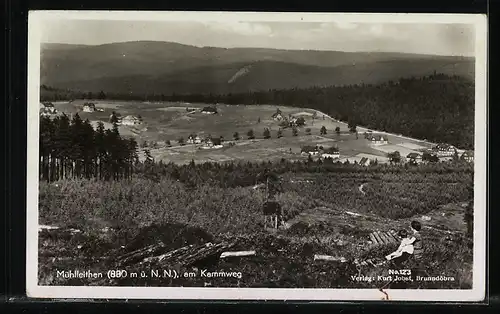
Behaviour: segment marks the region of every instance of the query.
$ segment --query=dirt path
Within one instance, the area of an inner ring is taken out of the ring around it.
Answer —
[[[436,145],[436,143],[434,143],[427,141],[396,134],[383,131],[379,131],[374,129],[369,129],[365,127],[361,126],[357,126],[358,132],[365,132],[369,130],[373,131],[374,133],[392,136],[397,137],[399,138],[413,141],[427,144],[432,145]],[[310,109],[318,113],[318,116],[323,115],[333,121],[347,126],[349,124],[348,123],[337,120],[330,116],[318,110],[312,109]]]

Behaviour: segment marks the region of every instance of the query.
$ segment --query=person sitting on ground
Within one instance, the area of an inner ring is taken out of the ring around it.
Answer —
[[[420,234],[420,231],[422,227],[420,222],[416,221],[411,221],[411,227],[413,234],[410,238],[406,230],[400,230],[399,235],[402,239],[401,243],[398,249],[394,252],[386,256],[386,260],[392,260],[396,258],[401,260],[405,260],[412,256],[418,260],[422,257],[422,242]]]
[[[408,234],[407,230],[403,229],[398,232],[398,236],[401,238],[401,242],[397,250],[390,254],[386,256],[387,261],[388,260],[394,260],[398,262],[401,262],[408,259],[410,255],[414,253],[414,249],[413,244],[408,236]]]

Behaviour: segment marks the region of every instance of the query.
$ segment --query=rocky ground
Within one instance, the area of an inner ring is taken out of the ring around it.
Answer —
[[[463,246],[463,206],[452,204],[437,209],[427,215],[401,220],[393,220],[347,211],[337,211],[324,207],[307,210],[287,222],[278,230],[271,232],[267,230],[251,235],[236,237],[229,235],[212,235],[199,228],[175,224],[145,227],[131,239],[117,230],[106,227],[90,232],[54,226],[39,226],[39,284],[44,285],[104,285],[137,286],[269,287],[306,287],[327,288],[366,287],[375,284],[353,282],[350,276],[373,271],[360,269],[353,264],[354,259],[380,258],[396,248],[398,244],[386,245],[373,249],[370,234],[376,231],[398,230],[409,227],[410,220],[417,219],[425,225],[422,234],[434,249],[443,245],[453,248]],[[61,271],[89,271],[102,274],[102,278],[71,278],[61,275]],[[241,257],[220,258],[221,252],[250,251],[256,253]],[[449,259],[449,255],[433,252],[437,258]],[[330,256],[328,261],[314,259],[318,255]],[[455,289],[464,285],[456,283]]]

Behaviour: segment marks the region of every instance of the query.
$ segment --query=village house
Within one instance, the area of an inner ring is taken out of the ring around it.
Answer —
[[[418,164],[422,162],[422,155],[418,153],[414,152],[410,153],[406,156],[406,157],[409,163],[416,164]]]
[[[307,156],[312,155],[310,156],[315,156],[319,155],[320,152],[320,148],[317,146],[313,146],[307,145],[301,148],[301,154]]]
[[[331,159],[336,159],[340,158],[340,154],[338,148],[336,147],[331,147],[323,151],[322,155],[321,153],[321,158],[326,159],[330,158]]]
[[[44,103],[40,103],[40,109],[45,109],[54,108],[54,105],[50,102],[42,102]]]
[[[474,160],[474,152],[472,151],[466,151],[461,155],[461,159],[466,161],[469,162],[473,162]]]
[[[49,102],[44,102],[46,103],[40,103],[40,115],[44,116],[48,116],[52,115],[57,114],[58,111],[55,108],[53,104]]]
[[[368,141],[369,140],[371,144],[376,145],[388,144],[388,142],[387,137],[385,137],[381,135],[372,135],[368,137]]]
[[[121,124],[124,125],[138,125],[142,123],[138,117],[130,115],[128,115],[121,120]]]
[[[272,116],[273,120],[278,121],[279,121],[283,120],[284,116],[283,118],[282,112],[278,109],[277,110]]]
[[[95,112],[96,110],[95,104],[91,103],[85,103],[83,107],[83,111],[86,112]]]
[[[441,143],[443,144],[438,144],[431,149],[436,153],[438,157],[449,157],[454,155],[456,151],[456,149],[454,146],[447,144]]]
[[[206,138],[204,143],[203,146],[205,148],[221,148],[223,147],[222,142],[222,138],[212,138],[208,137],[210,138]]]
[[[217,111],[216,107],[208,106],[209,107],[204,107],[201,112],[201,113],[206,114],[216,114],[217,112]]]
[[[190,135],[188,138],[187,143],[190,144],[200,144],[202,143],[202,139],[197,135],[196,136],[194,135]]]

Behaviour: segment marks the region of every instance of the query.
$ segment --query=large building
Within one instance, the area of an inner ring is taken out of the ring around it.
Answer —
[[[443,144],[438,144],[432,148],[432,151],[437,154],[438,157],[448,157],[453,156],[456,152],[456,148],[453,146],[448,144],[442,143]]]

